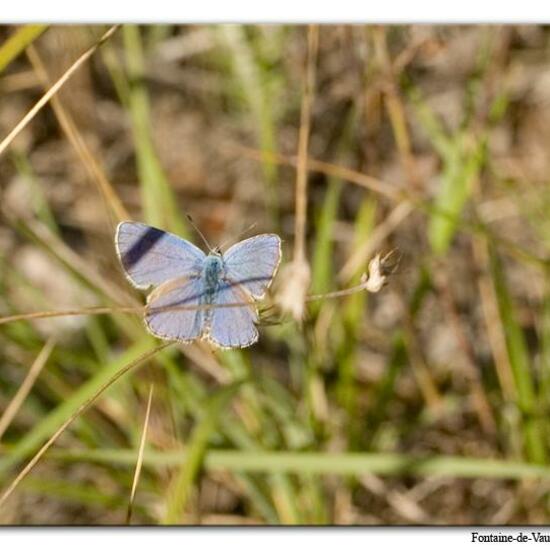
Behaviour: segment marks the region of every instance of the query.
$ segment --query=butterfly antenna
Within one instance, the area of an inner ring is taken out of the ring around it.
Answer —
[[[238,236],[233,239],[229,239],[225,240],[222,244],[218,246],[218,249],[222,249],[230,242],[239,240],[243,235],[247,233],[257,225],[257,222],[254,222],[251,224],[237,235]]]
[[[191,216],[189,214],[185,214],[189,222],[195,230],[197,233],[202,239],[205,244],[211,253],[213,250],[208,241],[195,223]]]

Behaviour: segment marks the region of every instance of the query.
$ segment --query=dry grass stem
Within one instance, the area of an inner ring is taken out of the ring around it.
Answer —
[[[408,200],[405,190],[367,174],[364,174],[355,170],[317,159],[307,158],[307,170],[320,173],[355,184],[393,201],[399,201]],[[264,154],[256,149],[240,145],[228,144],[225,147],[227,151],[236,153],[258,161],[262,160],[292,167],[297,169],[298,165],[297,157],[293,157],[274,153]]]
[[[476,364],[475,355],[464,328],[453,297],[448,275],[444,268],[437,269],[437,266],[434,270],[436,275],[435,280],[441,294],[449,318],[454,331],[465,362],[465,369],[470,383],[474,407],[478,415],[481,424],[485,432],[490,434],[494,434],[496,430],[496,423],[490,405],[483,389],[483,386],[478,368]]]
[[[57,96],[52,96],[51,105],[61,127],[87,172],[90,179],[97,187],[105,205],[111,225],[111,229],[114,233],[114,228],[119,221],[132,219],[121,201],[98,161],[93,154],[71,116]],[[46,68],[34,46],[30,46],[27,50],[27,54],[39,79],[47,89],[51,84]]]
[[[19,389],[0,417],[0,440],[11,423],[33,386],[37,378],[48,359],[55,345],[55,338],[50,338],[46,343],[31,366]]]
[[[375,249],[379,247],[386,238],[413,212],[414,208],[412,204],[408,202],[401,202],[392,210],[385,220],[374,229],[369,238],[362,246],[357,249],[340,270],[337,278],[341,281],[349,281],[353,276],[358,271]]]
[[[311,275],[306,253],[307,197],[308,163],[308,149],[311,119],[311,109],[314,91],[319,29],[316,25],[310,25],[308,29],[308,42],[306,68],[302,98],[298,151],[296,182],[295,207],[294,253],[292,262],[284,269],[283,285],[278,295],[277,300],[282,310],[290,313],[296,321],[303,320],[305,297],[310,283]]]
[[[306,301],[313,301],[338,298],[347,296],[359,292],[367,291],[373,293],[379,292],[387,283],[388,276],[395,270],[397,264],[394,264],[393,257],[395,250],[393,250],[382,257],[381,253],[377,253],[373,259],[369,263],[368,272],[362,275],[362,279],[360,284],[343,290],[320,294],[310,295],[306,297]]]
[[[153,393],[154,385],[151,384],[148,397],[147,405],[139,447],[136,465],[128,508],[126,519],[126,524],[130,525],[132,514],[134,501],[143,463],[143,458],[147,436]]]
[[[384,84],[383,88],[385,100],[385,104],[392,126],[393,132],[400,156],[402,165],[405,173],[411,184],[416,188],[420,188],[420,183],[418,179],[415,161],[411,148],[411,141],[408,129],[404,105],[399,93],[399,88],[397,84],[395,72],[396,64],[391,62],[390,55],[388,51],[386,29],[382,26],[378,26],[373,29],[374,36],[375,50],[381,70],[383,74]]]
[[[73,64],[49,89],[3,140],[0,143],[0,156],[4,152],[15,138],[36,115],[61,88],[78,69],[94,54],[98,47],[111,37],[120,25],[114,25],[91,47],[82,54]]]

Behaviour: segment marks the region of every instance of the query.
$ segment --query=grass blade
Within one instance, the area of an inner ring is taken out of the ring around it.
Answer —
[[[30,368],[21,386],[0,417],[0,440],[16,414],[25,399],[31,390],[33,385],[50,355],[55,345],[55,341],[52,337],[44,346]]]
[[[62,87],[80,66],[92,56],[100,45],[111,37],[117,29],[117,24],[108,30],[98,41],[81,55],[48,90],[23,118],[0,143],[0,155],[6,150],[11,143],[23,129]]]
[[[272,154],[276,151],[276,137],[274,117],[272,111],[272,106],[260,67],[255,58],[254,52],[246,37],[243,29],[236,25],[222,25],[219,29],[219,35],[223,43],[231,54],[232,58],[233,71],[240,82],[244,98],[249,105],[257,125],[257,138],[262,154],[262,168],[266,184],[266,206],[272,217],[277,219],[278,203],[278,197],[275,187],[277,180],[277,168],[271,163],[267,162],[266,156]]]
[[[496,253],[493,249],[490,253],[490,269],[494,282],[498,305],[502,321],[509,359],[513,374],[517,393],[517,404],[523,419],[524,444],[527,456],[530,461],[541,463],[546,463],[546,450],[540,418],[537,413],[537,402],[534,381],[532,375],[531,362],[522,330],[517,320],[517,316],[501,264]]]
[[[61,127],[87,172],[91,181],[97,186],[98,190],[106,205],[108,213],[112,212],[115,222],[130,219],[130,215],[122,203],[100,164],[91,151],[69,112],[64,107],[58,96],[52,96],[51,105]],[[52,84],[45,66],[37,50],[31,46],[28,50],[28,57],[37,75],[46,89]]]
[[[139,447],[137,460],[131,492],[130,499],[128,505],[126,520],[126,524],[130,524],[134,500],[139,479],[143,462],[143,456],[147,434],[148,426],[153,394],[153,384],[151,384],[148,399],[142,434]]]
[[[179,523],[188,500],[194,480],[202,464],[209,437],[216,428],[221,416],[224,414],[224,410],[241,385],[241,381],[221,389],[210,399],[203,417],[195,428],[190,440],[184,462],[168,490],[167,509],[163,523],[168,525]]]
[[[120,362],[116,361],[102,371],[88,383],[83,386],[73,397],[61,405],[31,431],[28,436],[21,439],[9,456],[0,462],[0,475],[8,468],[16,463],[32,451],[52,432],[51,436],[30,461],[16,477],[0,497],[0,507],[4,504],[20,482],[25,478],[38,462],[43,455],[74,420],[92,405],[99,395],[131,369],[145,362],[170,344],[166,343],[151,349],[151,342],[146,342],[146,345],[140,343],[129,351],[134,352],[146,348],[141,354],[127,362],[121,367]]]
[[[472,458],[446,455],[428,456],[412,456],[395,453],[337,453],[315,452],[248,452],[227,450],[209,451],[204,461],[204,467],[208,470],[228,470],[234,472],[276,473],[359,476],[368,473],[389,476],[440,476],[454,478],[531,479],[550,479],[550,467],[523,462],[481,458]],[[63,460],[87,460],[100,463],[118,464],[132,467],[135,462],[135,454],[134,450],[109,449],[58,451],[50,453],[50,457]],[[186,459],[186,451],[145,451],[144,456],[144,465],[162,467],[178,465]]]
[[[16,30],[14,34],[0,46],[0,73],[26,48],[36,40],[48,27],[48,25],[39,24],[37,25],[26,25]]]
[[[135,25],[124,25],[123,30],[128,77],[132,84],[129,90],[129,107],[136,150],[137,164],[143,200],[143,205],[145,221],[153,226],[165,228],[183,236],[187,236],[187,228],[182,218],[179,214],[175,197],[158,158],[151,134],[151,120],[149,96],[144,81],[144,69],[143,48],[139,28]]]

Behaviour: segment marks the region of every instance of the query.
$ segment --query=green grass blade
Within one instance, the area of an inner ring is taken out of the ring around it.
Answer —
[[[138,171],[141,185],[145,221],[151,225],[172,231],[183,236],[187,236],[187,227],[179,211],[175,195],[172,190],[160,163],[151,134],[151,123],[150,102],[144,79],[144,60],[142,43],[139,28],[135,25],[124,25],[123,34],[127,64],[128,79],[131,83],[128,100],[136,151]]]
[[[37,25],[26,25],[17,29],[14,34],[3,43],[0,47],[0,73],[21,53],[41,35],[48,27],[48,25],[39,24]]]
[[[347,412],[349,420],[348,439],[352,449],[355,445],[357,432],[362,429],[363,420],[358,421],[357,410],[358,398],[358,388],[356,382],[356,377],[358,336],[362,326],[362,318],[364,314],[367,301],[367,292],[361,292],[349,296],[344,302],[342,314],[343,340],[339,343],[337,352],[338,364],[338,377],[337,393],[339,401]],[[362,246],[371,233],[375,222],[376,202],[370,199],[365,199],[362,204],[356,217],[354,241],[350,253],[350,257]],[[362,269],[354,274],[350,282],[350,287],[360,283]]]
[[[57,500],[65,501],[87,506],[96,506],[104,510],[122,508],[127,504],[127,499],[126,495],[103,493],[96,487],[90,484],[85,485],[76,480],[72,482],[63,480],[47,479],[43,477],[33,476],[25,479],[21,485],[21,489],[30,493],[47,496]]]
[[[543,306],[540,330],[541,345],[540,384],[539,398],[542,406],[546,407],[546,410],[550,410],[550,285],[547,281],[545,289],[545,296]],[[547,438],[550,437],[550,424],[546,422],[546,428]]]
[[[436,209],[449,214],[449,216],[442,216],[435,213],[431,217],[428,229],[428,235],[431,246],[435,253],[439,255],[446,253],[457,230],[459,218],[467,201],[471,196],[474,180],[482,166],[484,158],[484,144],[479,145],[471,151],[464,151],[462,143],[458,139],[449,155],[443,159],[444,167],[442,174],[442,179],[435,202]]]
[[[249,107],[256,123],[256,133],[260,149],[266,160],[261,164],[266,184],[266,207],[276,221],[278,210],[278,195],[275,187],[277,183],[278,175],[277,166],[267,160],[272,155],[276,152],[276,124],[273,112],[273,106],[268,89],[266,85],[269,72],[264,75],[256,58],[256,54],[247,38],[243,27],[236,25],[220,25],[219,30],[219,35],[223,44],[231,55],[231,63],[243,96]]]
[[[366,443],[368,448],[372,447],[377,448],[377,442],[381,438],[383,421],[387,416],[391,401],[395,396],[395,385],[399,375],[409,362],[407,343],[404,330],[400,329],[394,333],[391,354],[384,375],[375,387],[373,402],[366,415]],[[419,280],[409,300],[408,308],[412,322],[420,310],[431,288],[431,279],[427,270],[421,268]]]
[[[419,90],[411,85],[409,90],[409,94],[416,117],[431,143],[438,154],[444,158],[449,156],[453,153],[454,145],[451,139],[447,134],[440,120],[424,100]]]
[[[495,251],[491,250],[490,264],[491,274],[494,281],[498,304],[505,332],[506,346],[517,392],[518,399],[517,404],[523,419],[524,443],[527,457],[531,461],[539,463],[546,463],[546,448],[544,442],[541,420],[536,412],[538,408],[531,364],[526,342],[521,328],[517,320],[517,315],[512,298],[510,294],[501,263]]]
[[[225,414],[225,409],[242,384],[241,381],[221,389],[210,399],[205,409],[204,417],[200,421],[193,431],[185,458],[175,478],[169,487],[167,499],[167,509],[163,524],[180,524],[182,514],[185,509],[194,481],[203,461],[209,438],[218,425],[221,416]]]
[[[204,467],[210,471],[227,470],[235,472],[279,473],[330,475],[363,475],[368,473],[389,476],[440,476],[457,478],[527,479],[531,478],[550,479],[550,467],[530,463],[492,459],[440,455],[434,456],[411,456],[395,453],[261,452],[246,452],[226,450],[209,451],[204,461]],[[64,450],[52,450],[49,456],[59,460],[84,461],[123,465],[133,469],[135,461],[135,451],[130,449]],[[144,465],[160,467],[180,465],[186,458],[186,453],[182,451],[167,451],[163,452],[147,450],[144,456]]]
[[[313,254],[311,292],[313,294],[319,294],[327,292],[331,289],[331,283],[333,275],[333,244],[334,224],[336,220],[342,187],[342,182],[331,177],[320,214],[317,221],[317,226],[315,246]],[[312,311],[319,309],[322,303],[312,304]]]
[[[465,132],[459,131],[452,136],[448,136],[438,118],[421,96],[419,90],[412,88],[409,93],[420,125],[426,133],[431,144],[440,157],[443,165],[440,185],[434,203],[435,208],[431,213],[428,230],[428,236],[432,249],[438,256],[446,253],[458,228],[458,221],[464,207],[472,192],[474,179],[480,170],[485,159],[485,143],[483,138],[473,145]],[[441,216],[438,212],[446,214]]]
[[[59,235],[59,228],[45,196],[44,192],[35,175],[31,164],[26,154],[14,148],[12,155],[13,162],[16,169],[29,188],[32,199],[31,207],[35,215],[39,219],[53,232]]]
[[[147,339],[136,344],[123,354],[104,367],[92,378],[85,383],[70,397],[59,405],[44,418],[34,426],[32,430],[20,439],[0,460],[0,477],[4,476],[9,468],[13,467],[30,455],[43,443],[84,403],[104,384],[118,372],[125,365],[135,360],[141,355],[155,347],[155,340]]]
[[[169,375],[169,388],[175,392],[175,403],[198,420],[203,413],[208,390],[197,378],[190,373],[181,373],[173,361],[168,361],[167,353],[159,358],[165,366]],[[265,521],[271,524],[279,523],[276,512],[266,493],[253,477],[243,473],[239,477],[253,505],[262,516]],[[248,432],[240,421],[229,415],[224,415],[220,420],[220,430],[223,434],[233,445],[240,449],[251,450],[261,450],[255,437]],[[242,378],[249,370],[242,363],[242,353],[234,351],[225,351],[220,354],[224,358],[224,362],[233,370],[234,378]],[[247,396],[247,391],[241,393],[241,399]],[[181,416],[186,412],[182,410]],[[241,373],[238,377],[237,372]]]

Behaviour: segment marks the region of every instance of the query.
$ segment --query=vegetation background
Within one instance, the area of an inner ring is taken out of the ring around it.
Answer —
[[[107,28],[90,26],[0,27],[0,368],[0,488],[3,492],[34,455],[117,372],[150,351],[148,359],[122,377],[69,425],[0,506],[0,522],[6,524],[517,524],[550,522],[550,263],[550,32],[541,26],[143,26],[123,25],[96,46]],[[138,315],[115,309],[144,302],[121,274],[113,242],[115,223],[132,217],[201,243],[186,221],[189,213],[213,244],[232,239],[255,222],[253,233],[276,231],[284,240],[283,265],[264,311],[259,343],[246,350],[217,351],[204,344],[160,346],[145,330]],[[357,286],[375,252],[399,249],[400,262],[383,290],[306,303],[303,323],[276,308],[276,296],[296,287],[288,266],[302,248],[311,273],[310,295]],[[63,86],[12,139],[9,134],[61,76]],[[82,314],[13,321],[6,316],[63,309]],[[303,198],[308,209],[303,240],[298,234]],[[307,166],[308,184],[296,190],[297,177]],[[82,308],[107,307],[93,316]],[[68,70],[88,50],[73,73]]]

